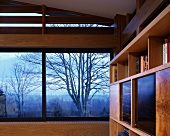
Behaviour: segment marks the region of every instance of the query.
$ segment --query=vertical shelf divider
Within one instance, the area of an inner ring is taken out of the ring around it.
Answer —
[[[136,83],[135,79],[132,79],[131,82],[131,127],[135,128],[133,127],[135,127],[135,122],[136,124],[135,119],[135,111],[136,107],[135,109],[136,103],[136,97],[135,99],[136,93]]]

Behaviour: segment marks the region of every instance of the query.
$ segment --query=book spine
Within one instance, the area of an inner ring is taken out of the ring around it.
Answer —
[[[167,50],[167,46],[168,48],[167,43],[168,39],[164,39],[163,48],[163,64],[164,64],[168,62],[168,60],[167,62],[168,58],[167,53],[168,55]]]
[[[142,72],[144,72],[144,56],[141,56],[140,59],[140,67],[141,65],[140,70]]]
[[[167,41],[167,62],[170,62],[170,36],[169,34]]]
[[[136,57],[136,74],[140,73],[140,57]]]
[[[147,71],[148,69],[148,56],[146,54],[144,58],[145,59],[144,62],[144,71]]]
[[[141,71],[142,72],[143,72],[147,70],[148,70],[148,56],[146,55],[142,55],[140,58],[140,63],[141,69],[140,67]]]

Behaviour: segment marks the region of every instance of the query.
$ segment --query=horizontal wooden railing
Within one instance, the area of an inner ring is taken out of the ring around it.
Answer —
[[[64,10],[47,7],[45,5],[39,6],[41,5],[25,5],[20,4],[16,5],[1,5],[0,8],[0,13],[36,13],[40,15],[38,16],[27,16],[19,16],[14,14],[14,16],[10,16],[6,15],[4,16],[0,16],[0,24],[12,24],[14,25],[9,27],[2,26],[0,29],[0,34],[94,34],[101,35],[99,34],[106,35],[113,35],[114,33],[114,29],[113,27],[107,28],[108,27],[102,28],[94,28],[90,27],[90,28],[86,27],[84,28],[80,27],[76,28],[64,28],[54,27],[57,25],[55,25],[51,28],[47,27],[46,23],[47,24],[95,24],[110,25],[114,23],[113,19],[110,19],[91,15],[79,13],[71,11]],[[30,24],[30,26],[28,27],[16,27],[14,24]],[[31,26],[31,24],[37,24],[41,25],[39,27]]]

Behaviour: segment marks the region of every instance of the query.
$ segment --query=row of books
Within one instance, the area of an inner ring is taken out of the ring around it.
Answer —
[[[163,48],[163,64],[170,62],[170,35],[168,36],[164,39]]]

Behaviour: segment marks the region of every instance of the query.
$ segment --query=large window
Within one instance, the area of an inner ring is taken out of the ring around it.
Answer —
[[[22,60],[22,56],[26,56],[32,54],[30,53],[19,53],[15,52],[11,53],[8,52],[4,53],[0,53],[0,107],[0,117],[3,118],[17,118],[38,117],[42,117],[42,103],[41,98],[42,100],[42,67],[37,65],[30,65]],[[35,53],[40,59],[42,62],[42,54],[40,53]]]
[[[33,119],[44,120],[64,120],[68,119],[75,120],[87,120],[85,119],[91,120],[96,119],[94,120],[108,119],[109,115],[109,65],[111,53],[108,49],[103,50],[97,49],[80,49],[76,51],[72,49],[36,49],[36,53],[34,49],[28,49],[29,51],[25,52],[21,51],[17,52],[15,50],[17,49],[10,49],[13,51],[7,52],[1,52],[0,55],[0,107],[0,117],[5,120],[12,119],[21,119],[23,120],[28,119],[35,120]]]

